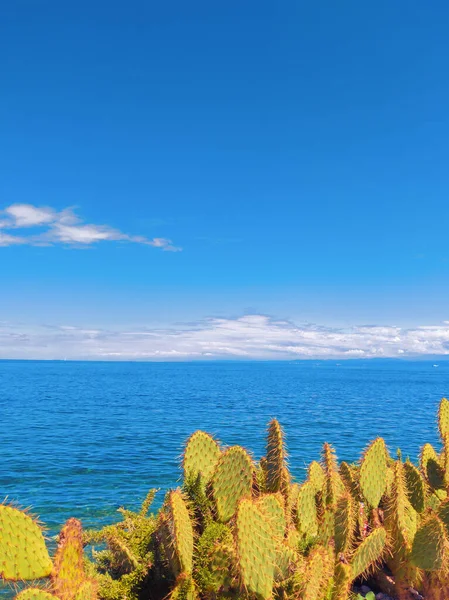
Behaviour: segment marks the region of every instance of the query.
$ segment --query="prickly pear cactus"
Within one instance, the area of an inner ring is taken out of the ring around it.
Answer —
[[[185,480],[189,480],[196,479],[199,474],[203,483],[207,484],[211,478],[221,453],[219,445],[212,436],[202,431],[197,431],[188,439],[183,458],[183,467]]]
[[[321,465],[316,461],[312,461],[309,466],[308,471],[308,479],[312,485],[315,493],[316,494],[323,491],[326,481],[326,477],[323,469]]]
[[[420,468],[423,475],[430,486],[434,490],[444,489],[445,485],[444,480],[444,471],[439,461],[439,458],[435,450],[431,444],[426,443],[421,450],[420,459]]]
[[[426,493],[424,482],[419,471],[409,460],[404,463],[404,472],[406,488],[409,499],[413,507],[418,513],[422,513],[425,509]]]
[[[335,550],[337,554],[339,553],[346,554],[350,551],[355,534],[357,520],[356,519],[356,507],[353,499],[350,493],[347,493],[338,499],[335,512],[334,529]]]
[[[334,448],[330,444],[326,443],[323,445],[322,456],[322,465],[325,475],[324,497],[325,503],[328,507],[334,508],[339,496],[343,494],[346,489],[338,471],[337,459]]]
[[[308,558],[304,582],[304,586],[300,600],[324,600],[332,578],[333,572],[333,558],[328,549],[320,547],[313,549]]]
[[[440,435],[443,441],[449,434],[449,402],[446,398],[442,398],[439,406],[438,417],[438,423]]]
[[[364,574],[381,561],[383,555],[386,549],[387,543],[387,537],[386,530],[382,527],[381,527],[371,532],[356,549],[352,557],[351,562],[353,580]]]
[[[212,479],[212,489],[217,511],[218,519],[224,523],[228,522],[235,514],[240,499],[251,494],[254,468],[251,459],[245,450],[238,446],[234,446],[225,451],[221,456],[216,466]]]
[[[58,600],[57,596],[51,594],[42,589],[36,588],[28,588],[19,593],[15,598],[15,600]],[[90,600],[89,598],[85,600]]]
[[[334,583],[333,587],[332,600],[348,600],[350,595],[351,587],[353,579],[352,574],[352,569],[350,565],[342,562],[338,562],[335,567],[334,576]]]
[[[386,488],[387,467],[387,450],[383,438],[376,438],[369,446],[364,454],[360,469],[360,486],[364,497],[372,508],[377,508],[384,493]]]
[[[53,566],[48,553],[41,527],[31,516],[11,506],[3,504],[0,507],[0,578],[12,581],[39,579],[50,575]]]
[[[419,527],[414,538],[411,554],[411,559],[414,565],[421,569],[428,571],[437,571],[441,569],[443,565],[444,553],[446,544],[444,527],[441,521],[436,515],[432,515]]]
[[[287,525],[284,506],[283,498],[281,494],[277,493],[278,494],[265,494],[259,497],[256,501],[256,505],[266,517],[272,528],[273,535],[276,539],[281,540],[283,539]]]
[[[252,499],[242,499],[239,504],[236,517],[237,557],[242,583],[247,590],[263,600],[271,599],[274,580],[277,543],[272,534],[272,529],[266,517]]]
[[[298,529],[301,534],[312,537],[317,535],[318,529],[317,511],[315,497],[315,489],[310,481],[306,481],[302,485],[299,490],[297,502],[297,513]]]
[[[86,578],[84,570],[83,543],[82,524],[76,519],[70,518],[60,532],[59,542],[54,561],[54,567],[52,575],[52,585],[54,593],[62,600],[73,600],[79,588]]]
[[[277,492],[281,490],[283,471],[285,464],[286,453],[282,428],[277,420],[275,418],[269,423],[267,437],[266,473],[266,487],[268,492]]]
[[[358,473],[355,466],[354,468],[344,461],[340,465],[339,472],[346,489],[356,500],[362,499],[360,497],[359,483],[357,477]]]
[[[164,509],[161,518],[160,534],[174,574],[177,575],[184,573],[190,574],[192,572],[193,560],[193,527],[189,512],[182,494],[179,489],[167,493]]]

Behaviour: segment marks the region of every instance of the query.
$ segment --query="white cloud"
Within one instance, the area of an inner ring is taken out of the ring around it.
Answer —
[[[351,358],[424,357],[428,355],[449,355],[449,323],[433,326],[420,326],[408,329],[392,326],[365,326],[342,329],[308,324],[298,326],[291,322],[278,320],[262,315],[249,315],[238,318],[211,318],[189,326],[160,329],[110,330],[95,328],[80,328],[65,324],[57,327],[28,327],[0,322],[0,358],[54,358],[124,360],[168,360],[229,358],[240,359]]]
[[[62,244],[86,247],[102,241],[120,241],[136,243],[152,246],[167,251],[180,251],[179,247],[174,246],[170,239],[157,237],[152,239],[142,236],[132,236],[106,225],[97,225],[83,223],[82,219],[76,215],[72,209],[68,208],[59,212],[49,207],[38,207],[28,204],[14,204],[0,211],[0,230],[0,246],[8,246],[20,244],[25,245],[47,245]],[[33,229],[30,234],[18,236],[4,232],[17,229]]]

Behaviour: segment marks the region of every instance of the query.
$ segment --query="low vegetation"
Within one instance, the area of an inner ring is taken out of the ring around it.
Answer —
[[[184,476],[182,486],[167,493],[161,510],[149,513],[155,493],[152,489],[138,512],[120,509],[122,520],[99,531],[82,531],[80,521],[71,518],[62,529],[55,555],[51,561],[40,524],[30,515],[8,504],[0,505],[0,578],[10,582],[31,581],[30,586],[17,592],[16,600],[163,600],[253,600],[348,600],[355,597],[360,585],[367,582],[372,590],[402,600],[415,600],[420,594],[427,600],[443,600],[449,597],[449,400],[441,400],[438,418],[442,452],[425,443],[417,466],[399,454],[392,459],[382,438],[372,441],[357,464],[338,463],[333,447],[325,443],[320,461],[311,462],[304,482],[293,483],[287,464],[284,435],[276,419],[268,425],[266,455],[258,463],[240,446],[224,448],[210,435],[198,430],[187,440],[182,465]]]

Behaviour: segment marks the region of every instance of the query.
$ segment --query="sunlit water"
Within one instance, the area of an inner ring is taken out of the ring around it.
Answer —
[[[414,460],[424,442],[438,443],[435,415],[440,398],[449,393],[449,363],[413,362],[388,361],[348,362],[234,363],[125,363],[0,361],[0,494],[25,506],[31,506],[54,534],[69,516],[78,516],[86,527],[99,526],[114,519],[118,506],[137,507],[150,487],[162,488],[157,500],[161,502],[164,490],[177,485],[180,476],[179,463],[184,441],[194,430],[201,428],[216,435],[225,445],[242,444],[259,458],[264,451],[264,436],[267,421],[276,415],[286,431],[292,473],[299,479],[303,477],[305,464],[319,456],[323,440],[335,445],[340,459],[355,460],[370,439],[382,435],[393,452],[398,446]]]

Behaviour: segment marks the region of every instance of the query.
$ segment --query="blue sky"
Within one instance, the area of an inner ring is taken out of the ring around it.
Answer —
[[[0,357],[157,358],[335,356],[379,356],[444,352],[449,339],[447,226],[449,214],[449,5],[445,2],[289,2],[132,2],[16,0],[0,8],[1,112],[0,165]],[[147,340],[133,352],[132,333]]]

